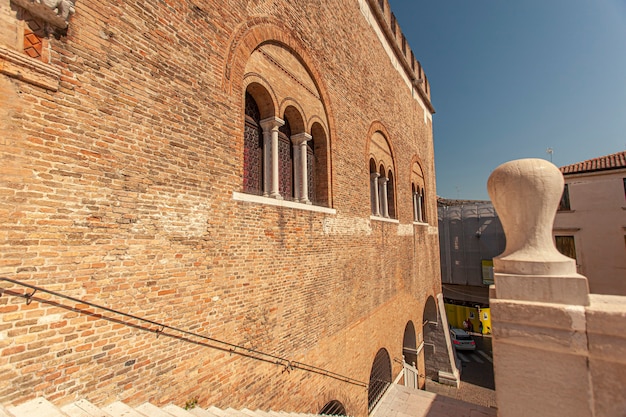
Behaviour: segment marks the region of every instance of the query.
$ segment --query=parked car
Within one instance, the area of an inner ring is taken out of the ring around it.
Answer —
[[[450,331],[451,342],[455,349],[460,350],[475,350],[476,346],[475,342],[471,336],[465,330],[453,328]]]

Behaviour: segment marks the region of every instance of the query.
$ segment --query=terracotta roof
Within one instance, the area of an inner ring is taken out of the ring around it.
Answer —
[[[571,174],[608,170],[626,168],[626,151],[616,153],[580,162],[558,168],[564,175]]]

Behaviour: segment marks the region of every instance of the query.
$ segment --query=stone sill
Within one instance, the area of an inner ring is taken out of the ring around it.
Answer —
[[[429,226],[429,223],[421,222],[414,221],[413,224],[413,225],[418,226],[425,227]]]
[[[273,198],[237,192],[233,192],[233,200],[258,204],[289,208],[300,210],[336,215],[336,211],[335,209],[319,206],[285,200],[280,200]]]
[[[395,219],[382,217],[373,215],[371,215],[370,218],[372,220],[384,222],[386,222],[398,224],[400,223],[399,220]]]
[[[60,69],[29,57],[21,52],[9,49],[0,45],[0,73],[4,74],[11,77],[52,91],[58,91],[61,73]]]

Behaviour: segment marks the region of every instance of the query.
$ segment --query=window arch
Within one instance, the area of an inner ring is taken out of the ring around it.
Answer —
[[[248,59],[245,69],[244,81],[247,85],[245,92],[245,109],[243,167],[243,192],[308,204],[328,204],[330,200],[329,192],[330,188],[328,170],[329,162],[327,122],[325,111],[316,83],[310,76],[310,72],[303,65],[299,57],[279,43],[264,43],[256,48]],[[299,81],[284,78],[284,67],[293,68],[299,75]],[[271,85],[273,80],[281,80],[280,84]],[[308,120],[307,113],[314,116]]]
[[[371,212],[373,216],[388,218],[397,218],[395,198],[396,193],[395,190],[394,165],[392,152],[386,137],[381,130],[376,130],[371,136],[369,144],[370,153],[369,162]]]
[[[422,169],[418,162],[413,162],[411,174],[412,192],[413,218],[413,222],[423,223],[427,223],[425,191],[425,181]]]
[[[309,173],[308,178],[309,182],[308,189],[310,202],[317,205],[328,206],[330,202],[329,187],[329,165],[328,160],[329,156],[328,147],[328,137],[325,129],[319,121],[313,121],[310,131],[313,138],[307,144],[307,158],[310,162],[308,165]]]
[[[278,164],[279,186],[278,191],[281,197],[288,200],[293,200],[294,196],[293,177],[294,179],[294,155],[291,144],[291,138],[292,134],[289,120],[283,116],[284,124],[278,128]]]
[[[259,107],[251,94],[246,91],[245,100],[245,115],[244,138],[244,163],[243,184],[244,192],[259,195],[263,193],[263,147],[262,130],[260,124],[261,117]]]
[[[371,369],[368,390],[368,412],[371,412],[391,384],[392,380],[392,373],[390,357],[386,349],[382,348],[377,352]]]
[[[397,218],[396,214],[395,203],[395,183],[393,173],[390,169],[387,174],[388,183],[387,186],[387,208],[388,214],[390,218]]]

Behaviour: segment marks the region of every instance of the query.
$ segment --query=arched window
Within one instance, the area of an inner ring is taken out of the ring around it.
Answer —
[[[368,391],[368,412],[371,412],[392,382],[392,374],[390,357],[386,349],[382,348],[377,353],[371,369]]]
[[[316,122],[312,125],[311,130],[312,139],[307,144],[307,158],[310,158],[309,170],[313,175],[308,176],[309,184],[308,190],[310,201],[317,205],[328,206],[330,201],[329,190],[328,151],[327,134],[321,124]]]
[[[314,138],[307,142],[306,148],[307,156],[307,165],[308,199],[313,203],[317,203],[316,190],[316,177],[314,145]]]
[[[306,204],[314,203],[328,206],[330,202],[330,178],[329,171],[330,161],[328,125],[324,103],[309,70],[302,65],[302,60],[289,49],[279,43],[265,43],[255,49],[246,64],[244,79],[246,84],[245,103],[245,118],[243,168],[243,192],[278,199],[284,199]],[[289,67],[298,74],[299,80],[284,79],[284,67]],[[281,89],[271,85],[267,80],[281,80]],[[311,99],[309,92],[318,99]]]
[[[285,117],[283,117],[284,125],[279,128],[278,143],[278,161],[279,183],[279,193],[284,199],[293,200],[294,196],[293,191],[294,165],[294,156],[292,151],[291,138],[291,130],[289,122]]]
[[[332,400],[325,405],[319,412],[320,415],[328,415],[345,416],[347,415],[346,410],[342,403],[336,400]]]
[[[412,184],[413,215],[414,222],[427,223],[426,211],[425,190],[424,191],[425,181],[424,176],[420,165],[415,161],[412,166],[411,178]]]
[[[390,169],[387,174],[388,183],[387,184],[387,207],[388,214],[390,218],[396,218],[395,201],[395,183],[393,174]]]
[[[379,176],[374,159],[370,159],[369,169],[370,175],[370,182],[371,204],[371,213],[376,216],[380,216],[380,208],[379,191],[378,180]]]
[[[246,92],[245,99],[245,116],[244,139],[244,161],[243,186],[244,192],[259,195],[263,194],[263,145],[262,130],[260,124],[260,112],[257,104],[253,97],[250,93]]]
[[[395,190],[394,171],[394,162],[391,148],[386,137],[381,130],[375,130],[371,137],[369,145],[369,163],[371,206],[371,211],[373,216],[387,218],[396,218]]]

